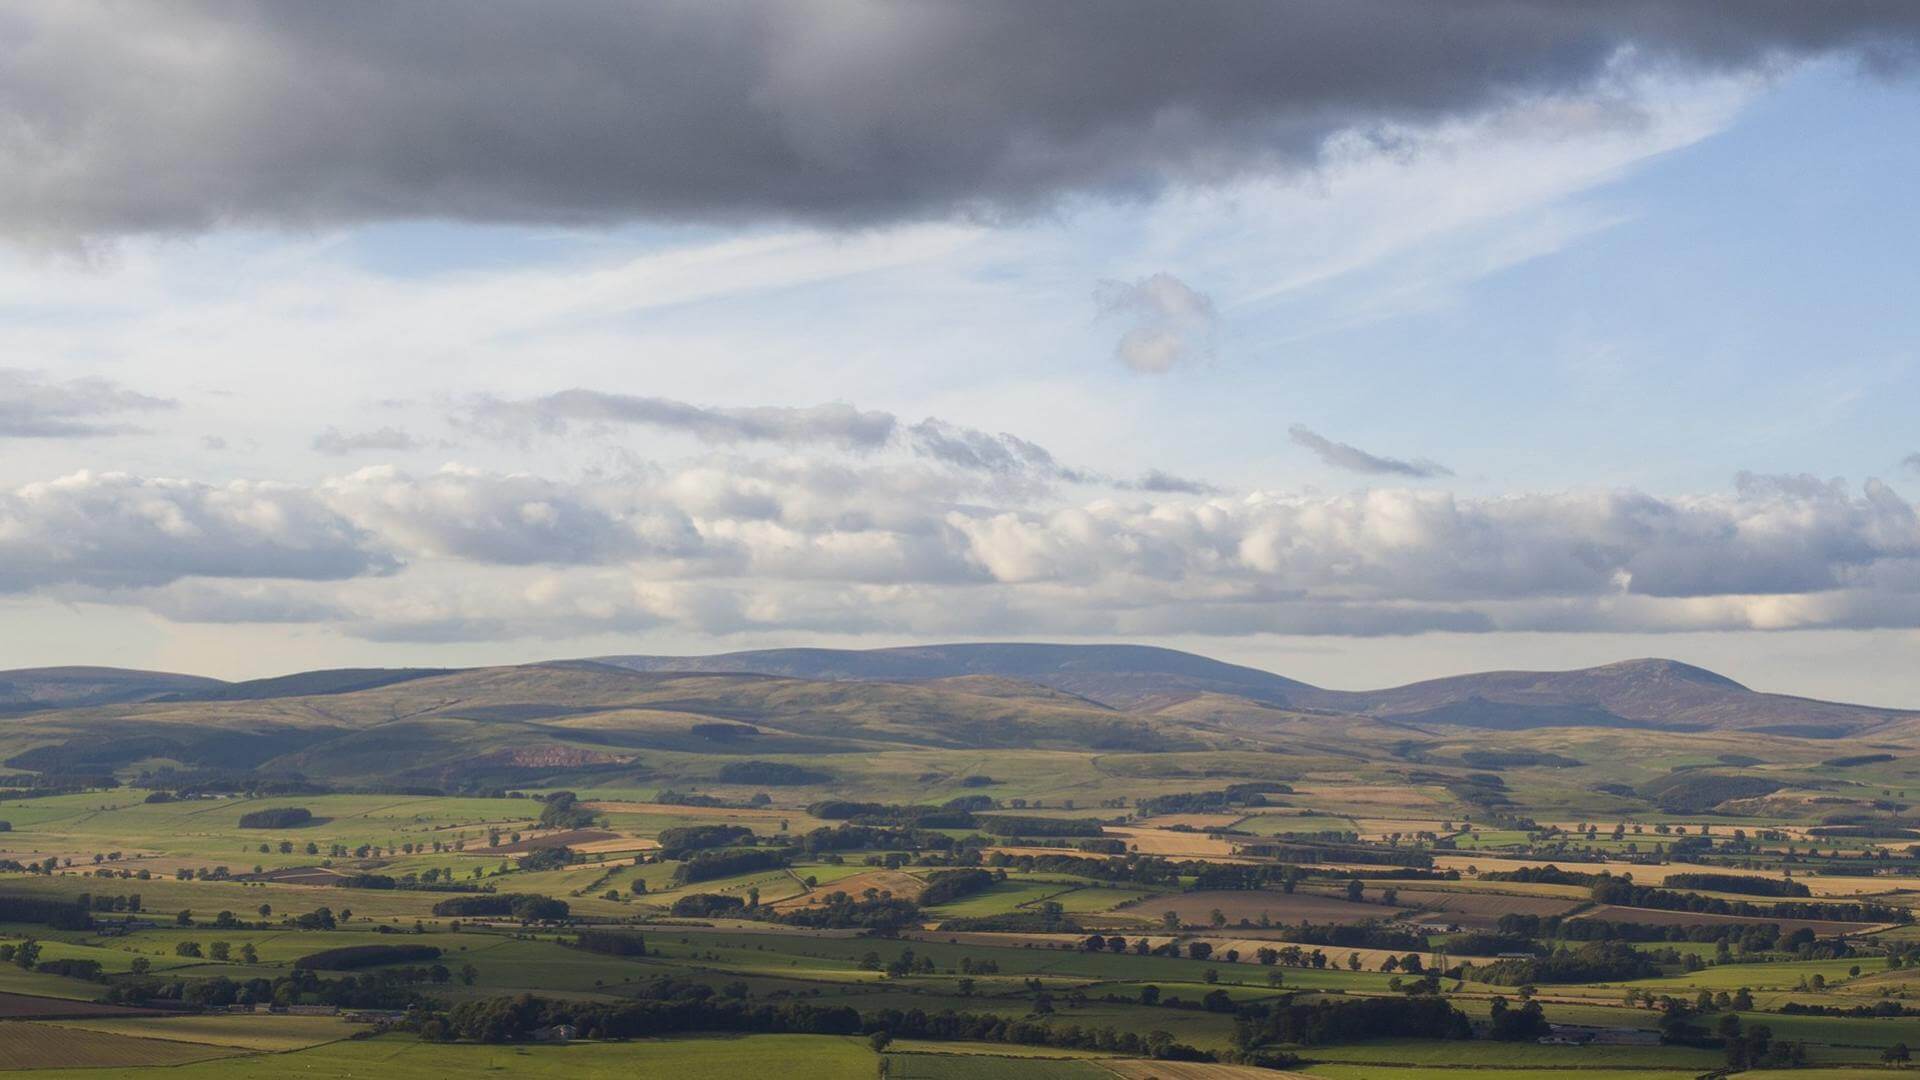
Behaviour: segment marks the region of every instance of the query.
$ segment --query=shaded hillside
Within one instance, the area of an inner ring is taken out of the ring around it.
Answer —
[[[1882,709],[1757,692],[1713,672],[1673,661],[1644,659],[1564,672],[1494,672],[1437,679],[1384,690],[1353,692],[1315,690],[1298,695],[1299,705],[1358,713],[1410,722],[1504,729],[1561,726],[1608,726],[1684,730],[1739,729],[1817,737],[1855,734],[1891,722],[1920,719],[1920,713]]]
[[[1272,673],[1170,649],[1128,645],[988,644],[941,645],[863,650],[803,649],[758,650],[698,657],[634,656],[601,657],[602,662],[638,671],[744,672],[812,680],[881,681],[900,682],[985,676],[1024,680],[1119,709],[1166,703],[1199,693],[1227,694],[1269,704],[1286,704],[1294,694],[1315,688]]]
[[[632,767],[650,751],[707,755],[866,753],[885,748],[1152,751],[1203,749],[1252,743],[1150,716],[1127,715],[1058,693],[1006,680],[961,680],[955,685],[814,681],[746,674],[642,673],[595,663],[571,662],[422,675],[366,689],[292,697],[170,701],[41,712],[20,718],[0,742],[12,767],[50,773],[154,768],[252,768],[355,780],[432,778],[441,784],[479,774],[528,782],[540,763],[560,762],[547,774],[580,765]]]
[[[172,695],[166,700],[232,701],[314,696],[348,693],[434,676],[452,673],[454,669],[403,668],[399,669],[369,668],[365,669],[326,669],[186,690]]]
[[[215,692],[229,685],[220,680],[197,676],[104,667],[71,666],[0,671],[0,714],[147,701],[171,695]]]

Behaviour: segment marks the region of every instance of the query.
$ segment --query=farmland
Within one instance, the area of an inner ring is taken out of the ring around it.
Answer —
[[[842,691],[711,676],[625,681],[598,671],[545,671],[409,681],[324,703],[332,719],[426,709],[460,689],[466,725],[548,707],[515,698],[550,694],[607,707],[549,729],[642,740],[645,765],[610,766],[589,743],[526,758],[562,763],[509,782],[405,792],[264,772],[191,777],[153,761],[69,790],[16,789],[0,813],[0,1064],[26,1075],[210,1077],[436,1075],[479,1068],[526,1075],[827,1076],[1081,1078],[1405,1077],[1465,1065],[1491,1077],[1691,1076],[1721,1067],[1734,1033],[1765,1026],[1782,1062],[1851,1067],[1880,1063],[1920,1020],[1919,856],[1900,846],[1813,837],[1827,803],[1775,796],[1680,814],[1632,793],[1697,782],[1602,752],[1578,729],[1479,733],[1464,751],[1441,739],[1426,757],[1472,752],[1498,769],[1410,764],[1360,720],[1343,756],[1295,737],[1194,727],[1157,752],[1072,750],[1070,734],[1113,722],[1054,694],[1024,705],[1011,684],[961,705],[1023,747],[990,746],[952,716],[909,734],[896,711],[957,707],[949,689]],[[1830,750],[1768,735],[1743,741],[1779,775],[1819,785]],[[753,716],[754,748],[703,745],[668,704]],[[262,705],[205,704],[187,718],[172,704],[126,707],[115,722],[253,723]],[[1729,745],[1721,734],[1645,732],[1679,762],[1716,762]],[[1898,804],[1907,765],[1875,761],[1881,804]],[[76,719],[32,713],[7,736],[24,744]],[[294,700],[279,715],[317,717],[315,702]]]

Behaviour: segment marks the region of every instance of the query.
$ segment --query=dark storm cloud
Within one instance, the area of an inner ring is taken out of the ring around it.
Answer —
[[[1587,94],[1634,70],[1719,72],[1844,51],[1884,67],[1912,56],[1920,10],[1911,0],[1680,2],[1669,0],[1220,0],[1205,4],[1109,0],[898,2],[701,0],[697,3],[177,3],[154,5],[0,0],[0,226],[16,234],[60,236],[431,217],[486,221],[601,222],[642,218],[795,218],[838,224],[935,216],[1034,212],[1072,194],[1138,196],[1168,184],[1312,165],[1331,134],[1375,134],[1484,112],[1530,96]]]
[[[1425,459],[1405,460],[1375,455],[1352,445],[1331,440],[1302,425],[1296,424],[1288,429],[1291,441],[1312,451],[1321,462],[1331,467],[1356,472],[1379,475],[1394,475],[1415,478],[1430,478],[1452,476],[1454,472],[1445,466]]]

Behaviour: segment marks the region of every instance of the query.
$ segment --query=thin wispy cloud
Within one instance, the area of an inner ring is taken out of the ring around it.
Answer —
[[[414,436],[398,428],[388,426],[373,430],[349,433],[332,426],[314,437],[311,444],[314,450],[329,456],[343,456],[358,452],[373,451],[406,452],[421,448],[424,444]]]
[[[1292,442],[1309,450],[1324,464],[1337,469],[1373,475],[1384,475],[1423,479],[1454,476],[1453,470],[1434,461],[1423,459],[1406,460],[1374,454],[1349,444],[1334,441],[1300,424],[1289,427],[1289,437]]]
[[[133,413],[144,413],[175,408],[175,401],[134,391],[102,378],[55,379],[42,372],[0,368],[0,438],[31,438],[54,439],[94,438],[140,431],[140,427],[121,418]]]

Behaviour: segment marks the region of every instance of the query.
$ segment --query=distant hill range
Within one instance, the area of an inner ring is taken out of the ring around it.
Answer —
[[[1280,708],[1357,715],[1415,725],[1441,725],[1508,730],[1574,726],[1649,728],[1674,731],[1740,729],[1809,738],[1835,738],[1862,733],[1883,724],[1920,719],[1920,712],[1860,706],[1754,691],[1731,679],[1675,660],[1643,659],[1560,672],[1501,671],[1454,676],[1375,691],[1332,691],[1261,670],[1170,649],[1128,645],[960,644],[863,650],[773,649],[696,657],[606,656],[599,662],[637,671],[759,674],[811,680],[907,682],[984,675],[1033,683],[1129,712],[1164,708],[1201,694],[1224,695]]]
[[[886,747],[1139,751],[1305,747],[1337,756],[1451,730],[1508,731],[1594,726],[1676,732],[1727,730],[1816,739],[1920,733],[1920,714],[1756,692],[1720,675],[1673,661],[1638,660],[1573,671],[1476,673],[1375,691],[1331,691],[1261,670],[1168,649],[1128,645],[956,644],[870,650],[778,649],[695,657],[619,656],[475,669],[333,669],[241,682],[110,668],[45,668],[0,672],[0,756],[16,768],[84,770],[162,759],[219,767],[282,767],[318,774],[360,769],[427,779],[490,754],[533,761],[550,745],[605,758],[609,768],[643,750],[727,751],[728,725],[758,725],[757,752],[853,752]]]

